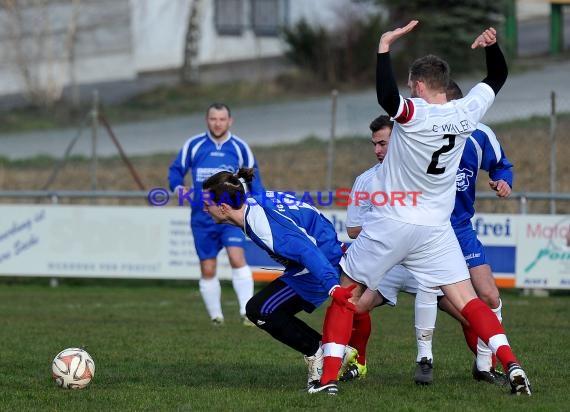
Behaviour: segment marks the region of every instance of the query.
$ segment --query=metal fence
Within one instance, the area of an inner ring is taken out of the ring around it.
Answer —
[[[499,94],[492,107],[481,121],[492,127],[504,148],[507,156],[514,164],[515,182],[515,189],[521,190],[518,199],[548,202],[547,208],[537,206],[537,213],[558,213],[554,200],[560,200],[560,195],[570,192],[570,181],[566,178],[570,172],[568,158],[570,158],[570,130],[569,126],[570,96],[563,90],[543,90],[538,94],[529,93],[529,88],[525,86],[524,76],[516,80],[521,84],[506,97]],[[329,143],[329,157],[334,156],[335,140],[342,136],[358,133],[369,133],[363,129],[373,117],[370,107],[366,107],[360,96],[345,95],[333,93],[331,97],[332,109]],[[327,187],[332,180],[334,159],[328,158]],[[482,200],[490,199],[493,195],[481,193],[477,198]],[[525,193],[540,191],[528,198]],[[552,197],[547,197],[543,190],[552,193]],[[570,212],[569,208],[562,208],[566,213]],[[467,90],[466,84],[462,84],[462,89]]]
[[[38,132],[32,136],[24,134],[1,140],[0,156],[20,158],[15,147],[38,147],[53,150],[59,160],[46,184],[36,186],[38,178],[44,180],[45,169],[30,167],[31,173],[23,167],[11,165],[4,168],[0,163],[0,187],[13,190],[0,193],[2,199],[27,197],[35,202],[43,202],[54,197],[56,203],[84,202],[115,204],[144,204],[146,192],[125,192],[130,186],[121,181],[120,176],[106,177],[106,184],[98,184],[98,160],[119,153],[138,182],[137,177],[126,156],[176,153],[183,141],[179,136],[183,130],[204,130],[203,115],[190,116],[196,123],[180,123],[174,120],[162,121],[157,124],[146,122],[134,125],[121,125],[116,128],[117,137],[107,123],[102,122],[110,139],[97,137],[100,117],[94,97],[94,109],[86,116],[85,127],[92,120],[91,138],[80,139],[84,127],[69,132],[69,137],[62,131]],[[501,142],[509,159],[514,163],[515,182],[514,189],[518,191],[506,202],[493,202],[494,194],[485,192],[485,182],[480,178],[477,211],[486,213],[517,212],[524,209],[531,213],[570,213],[570,203],[565,201],[570,189],[570,162],[570,93],[562,86],[556,92],[545,89],[534,95],[521,84],[520,95],[511,92],[508,98],[500,95],[483,121],[492,126]],[[311,180],[320,182],[310,189],[343,187],[353,182],[339,182],[339,177],[356,176],[371,165],[373,158],[365,149],[351,147],[351,151],[364,160],[357,167],[347,171],[354,159],[347,159],[347,154],[335,149],[339,136],[369,136],[368,123],[379,114],[374,90],[364,92],[344,93],[332,92],[330,98],[312,99],[291,105],[266,106],[243,110],[236,116],[239,121],[238,133],[254,147],[262,142],[264,146],[280,143],[296,143],[308,134],[328,140],[328,150],[321,150],[323,162],[318,158],[310,158],[305,162],[318,165],[324,176],[311,175]],[[73,177],[59,183],[57,189],[32,192],[15,190],[29,188],[50,189],[59,172],[63,171],[67,158],[73,154],[91,157],[81,162],[89,168],[89,176],[82,175],[75,165],[72,170]],[[142,166],[147,187],[165,185],[164,173],[157,179],[156,169],[166,170],[168,165],[152,159],[153,165]],[[270,163],[262,171],[265,182],[290,174],[290,164],[280,166]],[[89,192],[62,189],[90,188]],[[288,181],[275,187],[288,189]],[[104,187],[120,191],[96,191]],[[61,141],[68,145],[59,147]]]

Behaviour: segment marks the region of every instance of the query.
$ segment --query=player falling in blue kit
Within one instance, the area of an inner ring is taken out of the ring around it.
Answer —
[[[308,383],[319,380],[323,356],[320,345],[321,334],[294,315],[302,311],[311,313],[331,296],[336,299],[347,290],[338,286],[340,270],[339,262],[345,247],[339,240],[333,224],[315,208],[281,192],[265,192],[259,196],[247,197],[243,186],[253,178],[254,169],[240,169],[237,174],[221,172],[204,181],[204,207],[216,223],[227,223],[240,227],[253,242],[268,253],[273,259],[284,266],[283,274],[255,295],[248,301],[246,313],[249,319],[276,339],[304,355],[309,368]],[[351,291],[339,298],[352,310],[356,308],[346,300]]]
[[[203,211],[200,195],[203,181],[219,171],[235,172],[241,167],[253,167],[256,172],[256,177],[251,183],[249,190],[260,193],[264,190],[261,181],[257,164],[253,154],[247,143],[229,131],[232,121],[230,110],[225,104],[214,103],[207,109],[206,116],[208,131],[188,139],[170,166],[168,178],[170,188],[177,196],[184,195],[183,200],[189,200],[191,208],[191,225],[196,251],[200,261],[201,277],[199,284],[199,289],[213,324],[222,324],[224,319],[221,304],[221,289],[219,280],[216,275],[217,255],[225,246],[232,269],[232,283],[237,296],[244,325],[252,325],[245,317],[245,305],[253,293],[253,282],[251,270],[245,261],[244,248],[245,236],[238,228],[228,225],[216,226],[209,215]],[[189,195],[190,188],[184,185],[184,177],[191,170],[193,189]]]

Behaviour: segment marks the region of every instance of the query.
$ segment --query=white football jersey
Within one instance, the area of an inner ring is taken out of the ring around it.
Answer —
[[[454,205],[456,188],[456,173],[466,140],[494,101],[495,95],[491,87],[484,83],[479,83],[463,98],[443,104],[430,104],[419,98],[404,98],[400,95],[400,103],[390,141],[390,147],[381,167],[373,178],[372,185],[372,202],[374,207],[371,213],[408,223],[430,226],[448,225]]]
[[[345,223],[346,227],[358,227],[363,225],[365,214],[372,209],[372,204],[370,198],[371,188],[371,184],[373,177],[381,166],[381,163],[378,163],[364,172],[356,178],[351,191],[350,198],[350,202],[347,207],[347,217]]]

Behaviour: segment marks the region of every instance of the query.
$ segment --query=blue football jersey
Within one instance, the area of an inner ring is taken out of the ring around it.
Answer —
[[[170,190],[174,191],[177,186],[184,186],[184,177],[190,170],[192,175],[192,186],[195,194],[201,191],[203,182],[211,176],[221,171],[237,172],[240,167],[255,168],[255,176],[249,190],[260,194],[264,191],[257,163],[249,146],[240,138],[230,133],[228,138],[222,142],[216,142],[207,132],[188,139],[170,166],[168,177]],[[192,218],[204,218],[206,222],[211,222],[211,217],[203,211],[200,197],[193,196],[197,203],[192,208]]]
[[[513,182],[512,164],[506,157],[502,147],[493,131],[487,126],[482,124],[478,124],[476,129],[467,140],[464,149],[456,175],[456,196],[454,209],[452,213],[451,220],[452,226],[455,228],[469,223],[475,212],[474,203],[475,203],[476,181],[479,169],[487,171],[491,180],[495,181],[500,179],[505,180],[512,188]]]
[[[276,261],[284,266],[285,270],[281,279],[286,283],[305,300],[317,307],[327,299],[330,289],[339,283],[340,266],[339,262],[343,252],[342,243],[338,240],[335,228],[331,222],[313,206],[303,203],[284,193],[267,191],[262,195],[249,198],[245,214],[245,233],[253,242],[263,249]]]

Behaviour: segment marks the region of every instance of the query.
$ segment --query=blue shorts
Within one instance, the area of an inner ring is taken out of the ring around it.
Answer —
[[[209,223],[202,220],[195,222],[193,218],[191,222],[191,227],[194,239],[195,249],[200,260],[216,258],[223,247],[239,247],[244,248],[245,244],[245,234],[240,228],[229,224],[216,224],[213,220]]]
[[[459,243],[468,268],[472,268],[486,264],[489,264],[486,258],[484,247],[477,237],[476,232],[469,221],[468,223],[460,227],[455,227],[453,228]]]

